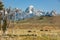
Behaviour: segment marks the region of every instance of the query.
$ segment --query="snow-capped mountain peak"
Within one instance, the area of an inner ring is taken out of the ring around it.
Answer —
[[[35,6],[31,5],[24,11],[30,14],[34,12],[34,7]]]

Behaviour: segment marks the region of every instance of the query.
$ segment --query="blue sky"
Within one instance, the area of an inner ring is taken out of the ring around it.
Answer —
[[[5,8],[8,8],[10,6],[13,8],[17,8],[15,7],[20,8],[23,10],[25,10],[28,6],[32,5],[36,8],[34,9],[38,9],[46,11],[57,10],[55,11],[60,12],[60,0],[3,0],[3,2],[5,6]]]

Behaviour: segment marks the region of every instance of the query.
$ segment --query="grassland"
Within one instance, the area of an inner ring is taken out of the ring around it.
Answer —
[[[6,36],[2,35],[2,31],[0,31],[1,34],[0,37],[1,40],[60,40],[60,16],[56,16],[52,17],[35,17],[31,18],[18,21],[10,21],[9,26],[6,31],[6,35],[4,35]]]

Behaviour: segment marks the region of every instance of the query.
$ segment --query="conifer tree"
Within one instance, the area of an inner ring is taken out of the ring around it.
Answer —
[[[4,34],[6,30],[7,22],[6,16],[4,15],[5,17],[4,16],[4,20],[2,17],[2,13],[0,12],[0,29],[1,28],[2,28],[3,33]],[[3,9],[4,13],[5,14],[4,8],[3,2],[0,1],[0,9],[1,12],[2,11]],[[1,26],[1,20],[3,20],[3,25],[2,26],[2,27]]]
[[[3,10],[4,5],[2,4],[4,3],[0,1],[0,10]]]
[[[3,10],[3,6],[4,6],[2,2],[0,0],[0,11],[2,10]],[[1,29],[1,22],[2,16],[1,18],[2,14],[1,12],[0,13],[0,31]]]

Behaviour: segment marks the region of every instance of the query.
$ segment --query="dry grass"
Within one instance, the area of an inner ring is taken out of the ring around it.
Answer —
[[[40,19],[40,17],[35,18],[37,17],[33,18],[27,19],[19,21],[14,22],[10,22],[9,27],[7,29],[6,34],[9,34],[7,36],[9,37],[4,37],[0,36],[0,39],[2,40],[60,40],[60,16],[56,16],[54,17],[43,17],[43,19]],[[36,36],[31,36],[33,35],[38,35]],[[1,30],[0,33],[2,34]],[[30,31],[30,32],[29,33],[29,31]],[[5,39],[3,39],[3,38],[4,38]]]

